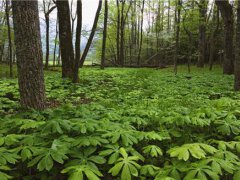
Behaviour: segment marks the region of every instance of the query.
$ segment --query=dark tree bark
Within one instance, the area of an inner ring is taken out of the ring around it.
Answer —
[[[123,0],[122,3],[121,15],[120,26],[120,53],[119,51],[120,55],[119,53],[120,66],[122,66],[123,68],[125,59],[124,52],[124,43],[125,27],[124,16],[125,0]]]
[[[170,0],[168,0],[168,9],[167,14],[168,18],[167,23],[167,30],[169,33],[171,28],[170,25],[171,27],[170,20],[170,9],[171,7]]]
[[[179,45],[179,41],[180,29],[180,25],[181,9],[181,0],[175,0],[177,1],[176,8],[176,17],[175,22],[176,20],[175,24],[176,22],[175,27],[176,25],[175,30],[175,48],[174,63],[174,73],[176,76],[177,72],[177,65],[178,59]]]
[[[121,14],[120,23],[120,45],[119,49],[120,47],[119,58],[120,66],[123,67],[125,62],[125,51],[126,53],[125,48],[125,28],[126,20],[128,16],[128,13],[132,5],[132,1],[131,0],[128,8],[125,14],[125,6],[126,2],[127,1],[123,0],[119,2],[123,3],[122,4]]]
[[[59,48],[57,61],[57,65],[60,66],[62,60],[61,59],[61,49],[59,44]]]
[[[142,49],[143,35],[143,24],[144,16],[143,18],[144,14],[144,8],[145,0],[143,0],[142,4],[141,13],[141,23],[140,27],[141,25],[140,32],[140,42],[139,46],[138,59],[137,65],[140,66],[141,54]]]
[[[49,15],[45,15],[46,27],[46,49],[45,64],[45,69],[48,69],[49,61],[49,23],[50,25],[49,19]]]
[[[161,6],[161,31],[165,30],[164,29],[164,16],[165,8],[164,5],[165,7],[164,3],[165,5],[164,1],[162,1]]]
[[[188,50],[188,59],[187,57],[188,61],[188,73],[192,72],[191,71],[190,67],[191,65],[192,54],[194,45],[194,38],[192,33],[186,26],[185,21],[187,14],[186,9],[182,8],[185,10],[185,13],[182,20],[183,27],[187,35],[188,35],[189,43],[190,46]]]
[[[134,31],[133,36],[133,43],[134,51],[133,53],[134,59],[133,59],[134,61],[137,53],[137,44],[138,40],[137,33],[138,35],[137,30],[137,3],[135,0],[133,3],[134,12],[134,16],[133,21],[134,21],[133,26],[133,33]]]
[[[77,13],[76,11],[77,17],[77,24],[76,33],[75,50],[75,59],[74,70],[73,83],[77,83],[79,81],[78,70],[79,72],[80,55],[81,51],[80,50],[81,38],[82,22],[82,0],[78,0],[77,3]]]
[[[56,0],[57,9],[58,11],[59,31],[59,36],[61,53],[62,63],[62,77],[64,78],[68,78],[72,79],[73,77],[74,56],[74,54],[72,41],[71,26],[70,17],[70,13],[68,0]]]
[[[49,14],[46,12],[48,11],[50,7],[50,5],[49,1],[47,5],[45,0],[43,0],[44,13],[45,17],[46,29],[46,48],[45,63],[45,69],[48,69],[49,59],[49,23],[50,25],[49,18]]]
[[[161,7],[160,4],[160,0],[158,2],[157,14],[156,17],[155,34],[156,32],[156,44],[157,48],[156,46],[157,52],[158,53],[160,48],[160,46],[159,48],[160,44],[159,40],[160,30],[160,11]]]
[[[12,46],[11,31],[10,22],[9,13],[10,9],[9,6],[9,2],[10,1],[6,0],[5,7],[6,19],[8,30],[8,34],[9,50],[9,63],[10,73],[10,77],[13,77],[13,72],[12,67],[13,67],[12,63],[13,65],[12,54]]]
[[[105,6],[104,21],[104,25],[103,36],[102,45],[102,49],[101,64],[101,69],[104,69],[105,63],[105,58],[106,44],[107,32],[107,28],[108,12],[108,0],[105,0]]]
[[[100,14],[102,6],[102,0],[99,0],[99,3],[97,11],[95,17],[93,25],[91,32],[91,33],[88,40],[85,48],[80,61],[80,67],[82,67],[84,63],[86,58],[91,45],[97,28],[98,21]]]
[[[4,40],[5,40],[4,38],[0,46],[0,63],[3,62],[4,50],[5,43]],[[6,17],[4,16],[0,16],[0,26],[6,25],[5,24]],[[2,7],[6,6],[5,5],[5,1],[2,1],[1,6]]]
[[[120,64],[120,13],[119,0],[116,0],[117,10],[117,27],[116,42],[117,56],[117,64]]]
[[[206,24],[205,26],[206,22],[207,5],[207,4],[206,0],[200,0],[199,4],[199,33],[198,50],[199,48],[198,62],[197,66],[200,67],[204,67],[204,65],[206,54]]]
[[[213,20],[212,20],[215,25],[216,22],[216,25],[215,30],[211,32],[210,41],[209,59],[209,70],[211,71],[213,67],[213,63],[215,52],[215,41],[216,37],[219,27],[219,12],[218,8],[214,8]]]
[[[233,74],[234,70],[234,56],[233,51],[234,53],[233,45],[234,27],[233,8],[229,3],[228,0],[217,0],[215,1],[221,13],[221,15],[224,21],[225,40],[224,51],[223,71],[224,74]]]
[[[25,107],[40,109],[40,110],[45,108],[45,92],[43,72],[42,52],[41,45],[40,28],[38,10],[38,0],[33,0],[31,1],[12,1],[13,15],[15,38],[17,61],[18,75],[18,79],[20,95],[20,103]]]
[[[237,3],[237,17],[236,34],[236,45],[235,60],[234,73],[235,77],[234,88],[237,92],[238,91],[240,90],[240,3],[238,0]]]

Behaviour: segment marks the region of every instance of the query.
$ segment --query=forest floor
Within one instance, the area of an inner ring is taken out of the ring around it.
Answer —
[[[186,161],[191,157],[173,153],[174,147],[197,142],[211,145],[214,149],[218,147],[219,141],[233,141],[240,134],[240,121],[236,122],[240,115],[240,93],[233,92],[233,76],[223,76],[221,68],[217,67],[211,72],[207,69],[198,69],[193,66],[191,74],[187,73],[187,67],[180,66],[178,75],[174,76],[172,69],[168,68],[159,70],[147,68],[134,69],[130,68],[107,68],[103,70],[96,68],[84,68],[80,70],[80,83],[75,85],[67,80],[62,80],[60,72],[45,71],[46,96],[50,102],[55,102],[55,106],[42,112],[21,109],[18,102],[19,97],[16,79],[0,78],[0,131],[3,137],[16,134],[23,137],[13,137],[12,141],[4,146],[10,148],[17,147],[24,144],[23,140],[29,136],[39,136],[45,139],[43,144],[40,139],[37,145],[32,142],[31,146],[38,146],[44,149],[40,154],[48,148],[52,148],[54,142],[59,146],[65,146],[71,149],[68,143],[75,147],[99,147],[92,152],[107,159],[111,153],[105,154],[100,152],[105,149],[116,145],[120,147],[133,148],[125,151],[137,156],[145,162],[140,165],[149,164],[164,167],[164,163],[175,158]],[[36,153],[31,154],[32,149],[29,156],[22,154],[18,155],[24,160],[29,159],[30,167],[38,163],[38,170],[51,169],[51,163],[42,164],[40,160],[43,156],[31,163],[31,158],[41,156]],[[165,155],[160,161],[149,158],[152,154],[144,149],[149,145],[159,146],[160,151],[154,157]],[[204,154],[195,154],[191,150],[193,162],[206,158],[206,154],[210,155],[214,152],[203,148]],[[75,158],[65,147],[63,154],[71,159]],[[110,165],[97,167],[105,175]],[[179,176],[186,176],[189,171],[183,171]],[[96,160],[94,164],[105,164]],[[53,157],[52,161],[60,162]],[[227,166],[235,167],[234,163]],[[117,160],[109,159],[113,163]],[[220,171],[215,173],[220,176]],[[63,158],[64,164],[67,158]],[[193,175],[192,179],[197,178]]]
[[[124,68],[106,68],[104,71],[97,68],[84,68],[80,70],[80,83],[76,85],[72,84],[66,80],[62,80],[60,75],[59,68],[55,68],[56,71],[45,71],[45,75],[46,91],[48,100],[52,100],[57,101],[63,105],[67,103],[80,104],[88,104],[88,103],[101,105],[107,108],[118,108],[114,111],[119,112],[119,108],[122,109],[143,109],[147,114],[148,110],[152,112],[156,109],[159,114],[160,106],[173,112],[175,107],[187,109],[191,111],[198,109],[203,105],[211,104],[212,100],[228,98],[234,99],[240,95],[237,93],[233,92],[233,76],[223,76],[220,68],[216,67],[214,71],[211,72],[207,69],[201,69],[192,67],[192,71],[189,75],[185,66],[180,66],[178,74],[175,78],[171,68],[161,69],[140,68],[142,69]],[[3,101],[8,101],[12,106],[6,107],[9,105],[2,103],[6,111],[15,111],[18,107],[18,103],[17,101],[19,97],[17,87],[17,83],[16,79],[2,78],[8,76],[8,69],[6,66],[0,65],[0,83],[1,81],[0,95]],[[14,76],[16,76],[16,68],[14,68]],[[6,97],[10,95],[10,100]],[[0,111],[4,111],[1,107]]]

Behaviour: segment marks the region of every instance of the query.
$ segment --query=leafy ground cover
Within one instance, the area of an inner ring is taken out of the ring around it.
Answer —
[[[48,100],[54,104],[51,108],[41,112],[21,109],[18,103],[17,79],[0,78],[0,179],[18,178],[33,179],[70,179],[75,180],[88,179],[92,180],[99,179],[120,179],[125,180],[136,179],[177,180],[184,179],[188,180],[197,179],[240,179],[240,94],[233,91],[233,76],[223,76],[220,68],[211,73],[207,70],[193,70],[191,76],[187,74],[184,68],[180,69],[180,74],[174,77],[171,69],[156,70],[152,69],[123,69],[109,68],[103,71],[95,68],[85,68],[80,71],[81,83],[76,85],[66,80],[62,80],[59,72],[45,72],[45,81]]]

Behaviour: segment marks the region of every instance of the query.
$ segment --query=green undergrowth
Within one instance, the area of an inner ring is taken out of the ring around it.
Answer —
[[[67,179],[76,180],[87,179],[91,180],[104,179],[117,179],[126,180],[135,179],[178,180],[183,179],[188,180],[197,179],[201,180],[208,179],[240,179],[240,94],[233,91],[233,76],[223,76],[219,68],[211,72],[207,70],[193,69],[191,74],[187,74],[185,68],[181,67],[178,75],[174,76],[171,69],[158,70],[154,69],[144,69],[108,68],[104,71],[96,68],[85,68],[81,70],[80,75],[81,82],[75,86],[67,80],[62,80],[59,72],[45,72],[46,91],[49,104],[55,104],[50,108],[42,112],[31,110],[25,110],[20,107],[18,102],[19,98],[16,79],[0,79],[0,179]]]

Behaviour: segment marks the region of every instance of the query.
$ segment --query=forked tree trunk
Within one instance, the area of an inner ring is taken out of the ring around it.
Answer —
[[[57,7],[55,6],[54,6],[50,8],[52,2],[50,1],[43,0],[43,6],[45,19],[46,29],[46,48],[45,63],[45,69],[48,69],[49,63],[49,50],[50,52],[49,47],[50,49],[49,41],[49,37],[50,31],[49,33],[50,25],[50,18],[49,16],[52,11]]]
[[[38,9],[38,0],[33,0],[31,1],[12,1],[13,14],[13,18],[15,38],[16,52],[17,57],[18,79],[20,95],[20,101],[23,106],[31,108],[40,109],[45,109],[45,89],[44,84],[42,54],[41,44],[40,29]]]
[[[68,0],[57,0],[56,3],[58,12],[59,30],[59,34],[60,46],[62,62],[62,77],[64,78],[68,78],[72,79],[73,77],[74,56],[74,54],[72,42],[71,25],[70,18],[70,13]]]

